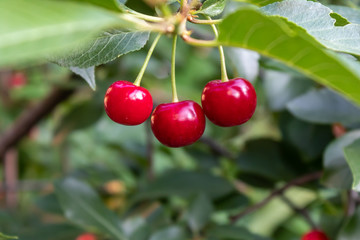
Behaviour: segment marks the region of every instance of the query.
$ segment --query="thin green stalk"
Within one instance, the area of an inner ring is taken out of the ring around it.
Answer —
[[[172,102],[176,102],[180,101],[178,99],[176,87],[175,71],[176,57],[176,51],[177,35],[174,35],[173,39],[172,48],[171,68],[171,75],[172,93]]]
[[[225,56],[224,51],[222,45],[219,45],[218,48],[220,56],[221,68],[221,78],[222,82],[230,81],[229,80],[227,73],[226,67]],[[218,33],[217,26],[216,28],[215,24],[211,24],[211,26],[215,35],[215,36],[217,39],[219,35]],[[209,17],[206,17],[210,20],[213,20]]]
[[[152,44],[149,50],[144,63],[135,81],[134,80],[134,85],[139,86],[140,86],[141,81],[145,71],[147,67],[152,54],[162,34],[160,33],[159,33]]]

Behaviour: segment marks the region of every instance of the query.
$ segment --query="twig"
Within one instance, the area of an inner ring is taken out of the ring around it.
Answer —
[[[293,209],[293,211],[303,216],[303,217],[306,221],[311,227],[313,229],[317,229],[317,227],[315,223],[311,218],[309,214],[306,209],[297,207],[290,199],[283,194],[279,196],[289,207]]]
[[[54,88],[46,98],[36,105],[24,111],[20,117],[16,121],[6,132],[4,132],[0,138],[0,161],[3,159],[6,152],[8,150],[15,145],[44,117],[50,113],[57,105],[68,98],[74,91],[73,89],[58,88]]]
[[[230,217],[230,222],[234,223],[239,219],[244,216],[262,207],[268,203],[275,197],[279,196],[280,195],[287,190],[287,189],[297,185],[302,185],[308,182],[316,180],[320,178],[322,174],[322,172],[315,172],[310,174],[309,174],[293,180],[289,182],[282,187],[271,192],[265,199],[258,203],[250,207],[235,215]]]
[[[227,149],[218,143],[218,142],[211,138],[203,136],[203,137],[200,138],[200,142],[204,143],[205,144],[210,147],[211,150],[215,152],[215,153],[230,159],[233,160],[235,159],[234,155]]]

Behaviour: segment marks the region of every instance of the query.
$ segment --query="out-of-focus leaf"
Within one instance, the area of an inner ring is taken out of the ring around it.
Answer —
[[[241,173],[249,173],[257,175],[273,181],[286,180],[291,179],[296,176],[294,170],[289,163],[289,159],[287,159],[287,154],[284,150],[284,146],[280,143],[273,140],[267,139],[258,139],[247,142],[243,152],[240,155],[237,160],[238,165]],[[294,157],[292,157],[291,164],[296,164],[297,160],[294,153]]]
[[[198,233],[202,230],[203,227],[207,224],[210,219],[213,209],[212,203],[209,198],[205,195],[203,194],[199,194],[193,201],[190,205],[186,216],[187,220],[188,223],[193,232]]]
[[[310,78],[335,89],[354,101],[360,104],[360,83],[360,65],[353,61],[326,50],[301,28],[294,24],[285,21],[283,17],[277,16],[267,16],[252,8],[242,8],[226,17],[219,25],[219,34],[218,43],[222,45],[240,47],[250,49],[258,52],[264,55],[278,60],[308,76]]]
[[[230,240],[271,240],[268,238],[266,238],[252,233],[247,229],[243,227],[228,225],[225,225],[221,226],[217,226],[210,229],[207,233],[209,237],[211,237],[223,240],[223,239]]]
[[[70,67],[70,70],[83,78],[89,85],[93,90],[96,90],[95,73],[95,67],[94,66],[86,68]]]
[[[84,45],[95,35],[105,29],[113,27],[132,27],[133,23],[109,11],[89,5],[66,1],[34,0],[30,2],[25,0],[2,0],[0,3],[0,66],[23,63],[27,63],[31,61],[43,59],[51,54],[58,54],[79,45]],[[21,5],[21,10],[18,9]]]
[[[67,178],[55,183],[55,190],[67,218],[71,221],[85,228],[94,230],[106,235],[108,235],[118,240],[127,240],[120,228],[120,221],[116,214],[107,209],[93,189],[85,183],[73,178]]]
[[[337,51],[360,55],[360,24],[348,24],[344,26],[335,26],[336,20],[330,16],[334,11],[320,3],[304,0],[286,0],[284,1],[275,3],[262,8],[262,11],[270,15],[281,16],[305,29],[309,34],[313,36],[321,43],[328,48]]]
[[[91,43],[84,48],[80,48],[71,52],[70,55],[54,59],[55,62],[62,66],[70,67],[87,68],[100,65],[111,61],[127,53],[141,49],[146,43],[149,38],[149,32],[125,32],[117,30],[113,30],[111,31],[104,32],[98,37],[93,39]]]
[[[151,236],[149,240],[182,240],[187,239],[186,233],[184,229],[178,226],[174,226],[161,230],[160,230],[156,232]]]
[[[225,7],[227,0],[206,0],[203,4],[199,11],[196,13],[201,13],[210,16],[216,16],[222,13]]]
[[[319,90],[313,90],[306,93],[294,99],[287,104],[287,108],[292,114],[301,119],[305,121],[324,124],[341,123],[345,125],[356,123],[360,121],[360,108],[343,98],[343,97],[328,89],[323,89]]]
[[[359,139],[354,142],[346,147],[345,148],[344,150],[345,154],[345,158],[350,167],[353,177],[353,189],[357,191],[360,191],[360,139]]]
[[[92,4],[97,6],[102,7],[109,10],[118,12],[122,9],[118,7],[120,6],[119,5],[118,0],[71,0],[69,1],[82,2]],[[119,1],[123,3],[125,2],[121,1]]]
[[[299,149],[302,154],[308,159],[313,159],[321,156],[324,150],[329,143],[333,138],[333,134],[330,126],[326,125],[319,125],[306,122],[300,120],[294,117],[289,113],[285,113],[281,114],[280,119],[279,125],[282,132],[283,137],[284,141],[291,143],[295,148]]]
[[[238,75],[238,77],[242,77],[245,78],[251,82],[254,82],[257,77],[258,77],[259,71],[259,63],[260,55],[256,52],[245,49],[237,48],[228,48],[226,52],[227,52],[227,54]]]
[[[69,131],[76,130],[86,128],[91,126],[100,119],[103,114],[103,106],[97,102],[92,100],[90,101],[86,101],[79,104],[73,106],[69,112],[63,117],[56,128],[55,132],[58,133],[64,131],[71,132]]]
[[[83,232],[83,230],[72,225],[68,224],[50,224],[42,225],[42,224],[35,227],[33,227],[32,231],[31,231],[27,233],[27,231],[21,233],[20,239],[33,240],[65,240],[74,239]]]
[[[352,131],[337,139],[330,144],[326,149],[324,153],[324,169],[325,169],[322,181],[326,186],[335,188],[350,189],[353,182],[353,178],[348,164],[345,159],[344,152],[344,148],[352,143],[356,140],[360,138],[360,131]]]
[[[41,197],[36,200],[36,205],[42,210],[48,213],[56,214],[61,215],[63,214],[63,212],[59,202],[55,194],[53,193]]]
[[[18,237],[14,236],[12,236],[6,235],[0,232],[0,240],[13,239],[18,239]]]
[[[358,240],[360,235],[360,210],[358,209],[352,217],[347,221],[345,223],[336,239],[339,240]]]
[[[305,92],[313,86],[312,82],[306,79],[294,77],[290,74],[278,71],[269,70],[264,73],[263,79],[265,91],[267,98],[267,103],[272,110],[278,111],[282,110],[286,108],[286,104],[291,100]]]
[[[227,181],[221,177],[217,177],[209,173],[205,172],[186,171],[178,170],[173,170],[165,173],[153,181],[148,183],[142,190],[141,188],[135,199],[141,199],[154,198],[176,196],[191,196],[203,193],[212,198],[216,198],[224,195],[228,193],[233,190],[233,186]]]
[[[360,10],[348,7],[336,5],[330,5],[329,7],[335,12],[346,18],[346,19],[352,23],[359,24],[360,24]]]

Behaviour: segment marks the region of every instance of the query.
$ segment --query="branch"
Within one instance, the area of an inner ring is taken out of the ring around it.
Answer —
[[[293,209],[293,211],[297,213],[298,214],[302,215],[303,217],[306,221],[311,227],[313,229],[317,229],[317,227],[313,220],[311,218],[309,214],[306,210],[307,209],[297,207],[289,198],[282,194],[280,197],[281,197],[282,201],[284,201],[289,207]]]
[[[18,143],[40,120],[51,112],[60,103],[68,98],[74,91],[74,89],[54,88],[47,97],[40,102],[36,105],[24,111],[21,115],[6,132],[2,133],[0,140],[0,162],[4,157],[5,153],[12,147]]]
[[[200,142],[201,142],[208,146],[211,150],[215,152],[215,153],[230,159],[233,160],[235,160],[235,157],[228,149],[221,145],[215,140],[209,137],[206,137],[204,136],[200,138]]]
[[[265,199],[258,203],[233,216],[230,217],[230,222],[234,223],[239,219],[244,216],[262,207],[268,203],[275,197],[279,196],[289,188],[294,187],[292,186],[302,185],[308,182],[310,182],[318,179],[322,176],[322,172],[315,172],[310,174],[309,174],[293,180],[289,182],[282,187],[271,192]]]

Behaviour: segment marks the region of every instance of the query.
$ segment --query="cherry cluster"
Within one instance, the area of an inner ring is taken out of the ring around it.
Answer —
[[[151,129],[156,138],[163,144],[170,147],[180,147],[192,144],[198,140],[202,135],[205,129],[205,116],[212,122],[218,126],[227,127],[243,124],[251,118],[256,108],[257,99],[255,90],[251,83],[245,79],[241,78],[237,78],[227,81],[216,80],[208,82],[202,92],[201,101],[202,107],[197,103],[191,100],[177,101],[158,105],[152,113],[153,105],[152,97],[147,89],[127,81],[117,81],[110,86],[107,91],[104,100],[105,109],[108,116],[115,122],[125,125],[137,125],[143,123],[151,115]]]

